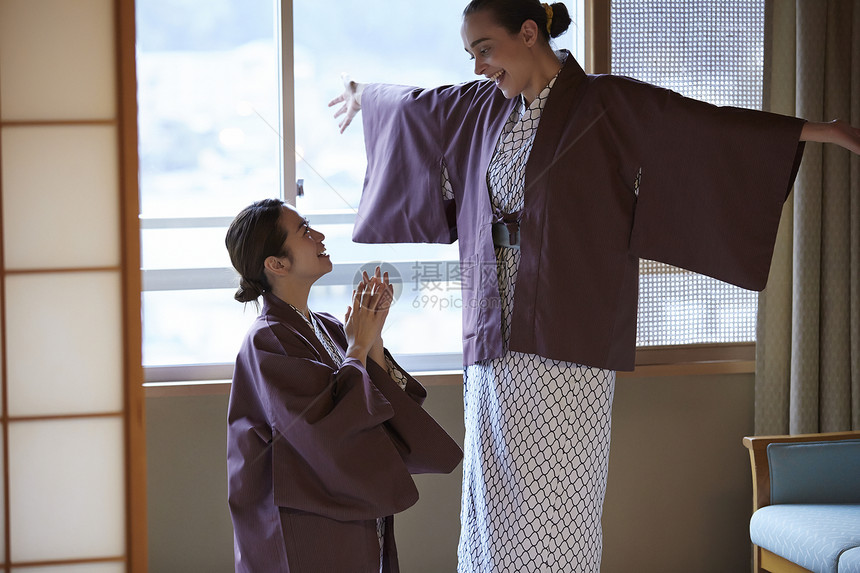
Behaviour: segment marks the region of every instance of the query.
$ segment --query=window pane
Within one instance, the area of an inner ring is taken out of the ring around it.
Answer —
[[[638,346],[652,346],[703,343],[724,343],[754,340],[758,294],[708,277],[652,261],[642,260],[640,264],[640,292],[637,342]]]
[[[674,90],[684,95],[719,105],[728,105],[757,109],[761,109],[764,48],[764,0],[701,0],[694,2],[683,0],[613,0],[611,16],[612,73],[629,76]]]
[[[191,0],[178,3],[170,0],[140,0],[136,3],[141,201],[141,213],[147,217],[234,215],[244,206],[260,198],[279,196],[278,74],[273,21],[273,0]]]
[[[141,233],[142,242],[146,247],[142,253],[142,269],[179,269],[228,267],[232,268],[225,245],[226,227],[206,227],[196,228],[180,227],[169,228],[143,229]]]
[[[760,109],[762,96],[763,62],[764,0],[704,0],[693,3],[682,0],[613,0],[611,12],[612,73],[629,76],[674,90],[684,95],[715,104]],[[642,261],[640,265],[640,293],[637,342],[638,346],[755,341],[757,294],[710,278],[651,261]]]
[[[242,338],[257,314],[254,304],[246,306],[234,300],[233,295],[235,289],[210,289],[206,290],[177,290],[144,292],[143,297],[143,366],[233,362],[240,347]]]
[[[144,293],[144,366],[228,363],[234,360],[244,336],[257,314],[254,304],[243,305],[233,299],[233,289],[151,291]],[[398,359],[406,366],[410,364],[433,365],[433,360],[421,360],[417,362],[408,355],[434,353],[460,353],[461,303],[459,288],[448,282],[413,284],[408,277],[403,277],[403,290],[392,310],[383,335],[387,348],[397,347]],[[309,308],[327,312],[342,320],[351,296],[352,287],[345,285],[317,285],[311,292]],[[459,363],[447,357],[440,367],[446,369],[456,368]]]
[[[280,196],[278,52],[274,23],[275,0],[136,0],[139,142],[142,228],[141,236],[144,283],[160,290],[143,293],[143,359],[145,366],[233,362],[243,335],[256,313],[253,306],[245,308],[233,299],[233,289],[225,288],[225,277],[233,271],[223,242],[228,223],[237,212],[257,199]],[[216,269],[217,282],[202,285],[196,271]]]

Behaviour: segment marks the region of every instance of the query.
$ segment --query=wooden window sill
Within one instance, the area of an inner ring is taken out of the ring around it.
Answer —
[[[689,345],[681,347],[655,347],[641,348],[637,350],[636,367],[633,372],[618,372],[618,378],[633,378],[733,374],[747,374],[755,372],[755,343],[734,344],[702,345]],[[230,380],[198,380],[185,382],[160,382],[144,384],[146,398],[162,397],[216,395],[228,395],[230,390]],[[413,374],[421,383],[428,387],[458,385],[462,384],[462,373],[458,371],[440,371],[438,372],[418,372]]]

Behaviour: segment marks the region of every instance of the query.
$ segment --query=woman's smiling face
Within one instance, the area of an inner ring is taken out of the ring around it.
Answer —
[[[326,251],[323,241],[325,236],[311,227],[306,219],[290,206],[284,206],[282,212],[280,223],[287,232],[287,238],[284,244],[285,249],[290,255],[290,271],[296,276],[308,279],[312,282],[332,270],[332,264]]]
[[[464,17],[461,32],[465,49],[475,62],[475,73],[494,81],[506,98],[513,98],[529,89],[533,80],[533,62],[529,49],[535,42],[522,30],[514,35],[496,22],[491,12],[487,10],[481,10]]]

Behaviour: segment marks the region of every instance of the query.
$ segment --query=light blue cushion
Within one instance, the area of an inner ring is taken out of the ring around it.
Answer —
[[[860,547],[852,549],[845,552],[840,556],[838,568],[838,573],[860,573]]]
[[[766,506],[755,512],[750,522],[750,538],[753,543],[808,569],[817,573],[843,573],[843,569],[837,567],[841,556],[860,545],[860,505],[810,505],[787,504]]]
[[[771,504],[794,503],[808,504],[815,503],[844,504],[860,504],[860,440],[845,440],[841,441],[796,443],[772,443],[768,445],[767,452],[770,471],[770,484]]]

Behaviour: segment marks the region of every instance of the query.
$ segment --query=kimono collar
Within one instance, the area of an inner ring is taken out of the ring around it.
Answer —
[[[563,49],[558,51],[563,54],[564,60],[556,82],[570,83],[577,87],[579,83],[585,80],[587,76],[583,69],[569,51],[570,50]]]
[[[558,148],[558,143],[573,110],[577,108],[585,92],[587,76],[574,57],[566,50],[561,50],[566,58],[547,99],[541,114],[541,118],[526,167],[525,179],[527,189],[532,189],[546,175],[552,163],[561,154],[566,151]]]
[[[575,89],[586,77],[585,73],[568,50],[563,49],[556,52],[557,56],[562,64],[562,68],[549,82],[538,97],[525,109],[527,110],[537,102],[542,96],[548,100],[543,104],[544,108],[541,113],[541,122],[545,122],[546,107],[554,92],[553,89],[558,85],[563,85],[562,89]],[[505,241],[498,243],[504,246],[519,246],[519,229],[522,216],[522,209],[511,213],[504,212],[494,207],[493,212],[493,223],[504,226],[508,234]],[[553,115],[550,115],[550,121],[560,121],[564,116],[559,114],[565,110],[556,105],[552,109]],[[504,231],[494,228],[494,234]],[[538,133],[542,133],[539,127]]]
[[[320,361],[336,369],[336,367],[324,345],[317,336],[311,324],[295,310],[293,306],[267,291],[263,296],[263,304],[261,316],[271,316],[291,329],[309,346],[314,349]],[[321,325],[336,343],[341,343],[341,337],[332,335],[330,321],[322,321]],[[318,315],[314,315],[314,320],[320,319]]]
[[[296,311],[293,306],[279,298],[270,292],[265,292],[263,295],[263,303],[261,315],[272,315],[282,321],[294,326],[307,323]]]

